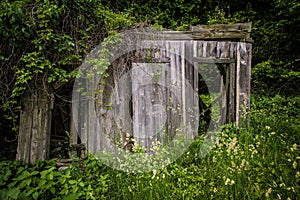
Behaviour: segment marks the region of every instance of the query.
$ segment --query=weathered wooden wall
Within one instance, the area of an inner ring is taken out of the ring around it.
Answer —
[[[139,139],[138,143],[144,147],[149,153],[152,142],[167,143],[171,141],[178,130],[188,127],[190,131],[182,130],[180,131],[192,134],[185,136],[192,138],[197,132],[198,126],[195,122],[199,113],[195,112],[194,104],[201,104],[201,100],[193,97],[199,95],[206,86],[201,80],[201,67],[209,68],[218,65],[220,78],[208,80],[218,85],[211,90],[220,94],[220,100],[221,120],[217,123],[229,123],[234,122],[239,127],[249,125],[250,92],[251,60],[252,52],[251,24],[233,24],[229,25],[203,25],[192,27],[190,31],[183,32],[171,31],[164,31],[159,34],[155,34],[150,37],[148,32],[134,32],[141,39],[139,45],[147,51],[140,50],[121,57],[112,64],[108,71],[110,76],[100,80],[95,77],[82,80],[80,87],[88,90],[73,95],[70,144],[83,143],[89,152],[95,153],[101,150],[111,151],[117,148],[131,149],[128,145],[132,139]],[[46,160],[49,156],[49,142],[50,138],[53,103],[53,97],[44,90],[42,82],[38,82],[28,90],[23,99],[23,108],[20,115],[20,121],[17,154],[16,159],[32,163],[38,160]],[[93,91],[95,83],[99,85],[97,94]],[[149,55],[148,50],[152,48]]]
[[[215,90],[220,94],[220,101],[221,119],[218,123],[229,123],[234,122],[239,126],[249,126],[250,91],[251,59],[252,43],[250,36],[251,24],[237,24],[235,25],[197,26],[188,32],[176,32],[172,31],[162,33],[161,40],[157,35],[157,48],[163,40],[163,47],[153,51],[150,57],[143,57],[143,53],[138,52],[134,58],[125,63],[122,61],[113,63],[110,69],[110,77],[105,79],[104,83],[99,84],[99,92],[96,102],[88,101],[82,105],[77,105],[73,115],[78,125],[78,129],[73,131],[73,143],[77,143],[77,134],[81,135],[81,142],[87,146],[89,152],[96,152],[100,150],[108,150],[118,147],[124,149],[130,138],[140,138],[139,143],[149,151],[152,142],[157,141],[167,144],[172,138],[172,134],[183,125],[187,125],[192,119],[188,110],[198,101],[193,98],[193,94],[186,88],[189,84],[197,94],[201,93],[199,83],[202,71],[196,68],[201,65],[209,66],[218,65],[221,79],[213,80],[221,86]],[[155,47],[156,39],[142,41],[142,46],[146,49]],[[87,80],[84,87],[91,85],[100,80]],[[192,128],[196,134],[198,126],[193,123]],[[153,84],[154,77],[159,84]],[[97,135],[89,136],[91,132],[97,133]],[[122,79],[126,73],[131,74]],[[92,118],[96,112],[97,119]],[[164,138],[160,133],[166,133]],[[120,82],[125,84],[118,84]]]

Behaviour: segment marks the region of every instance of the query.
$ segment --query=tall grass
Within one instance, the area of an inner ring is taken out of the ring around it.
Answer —
[[[300,121],[299,117],[300,111],[300,97],[294,97],[284,98],[280,96],[272,98],[258,97],[252,98],[251,113],[251,125],[249,129],[238,129],[233,125],[226,125],[211,152],[203,158],[199,158],[199,147],[203,140],[200,138],[194,141],[187,151],[174,163],[162,169],[146,173],[135,174],[118,171],[105,166],[92,157],[86,160],[84,164],[84,169],[74,166],[62,172],[55,171],[49,162],[43,165],[26,166],[15,163],[14,164],[0,163],[3,169],[0,173],[0,198],[7,197],[11,199],[17,199],[29,193],[28,199],[75,199],[155,199],[296,199],[300,197]],[[46,180],[46,187],[39,183]],[[26,170],[28,176],[21,178]],[[19,171],[20,166],[25,169]]]
[[[300,169],[299,165],[300,157],[300,122],[299,118],[300,108],[300,98],[294,96],[287,99],[277,96],[271,99],[262,97],[252,98],[251,115],[251,125],[249,129],[237,129],[232,125],[227,125],[218,139],[215,148],[204,158],[200,159],[198,153],[198,147],[202,140],[195,141],[188,150],[181,158],[171,165],[163,169],[146,174],[128,174],[120,172],[115,173],[114,177],[111,182],[108,197],[115,199],[263,199],[267,198],[274,199],[296,199],[300,197]]]

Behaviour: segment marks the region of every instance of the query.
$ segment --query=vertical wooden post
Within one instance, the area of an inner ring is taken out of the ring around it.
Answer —
[[[35,88],[32,88],[31,92],[27,92],[23,99],[23,103],[24,107],[20,115],[20,121],[17,152],[16,159],[23,160],[28,163],[33,163],[37,160],[46,160],[49,156],[49,149],[51,126],[51,120],[52,114],[51,106],[54,100],[51,96],[47,94],[43,87],[42,83],[35,85]]]
[[[245,127],[249,126],[249,121],[250,121],[249,117],[250,103],[250,87],[251,65],[251,49],[252,45],[248,43],[248,44],[244,42],[239,42],[237,48],[237,62],[236,83],[236,123],[238,127]]]
[[[240,78],[241,73],[240,66],[240,59],[241,61],[240,54],[240,45],[238,44],[237,48],[237,52],[236,73],[236,100],[235,117],[236,117],[235,121],[238,128],[240,125],[241,115],[240,117],[241,111],[241,104],[240,99],[242,98],[241,93],[241,87],[240,82],[241,76]]]
[[[235,63],[231,63],[228,68],[227,73],[228,78],[227,80],[229,83],[228,93],[227,118],[226,122],[229,123],[234,122],[235,120],[235,113],[236,93],[236,65]]]
[[[185,69],[185,44],[182,40],[181,42],[181,47],[180,45],[181,53],[181,80],[182,100],[182,109],[183,123],[185,126],[186,122],[186,91],[185,78],[186,74]],[[188,98],[190,98],[189,96]]]

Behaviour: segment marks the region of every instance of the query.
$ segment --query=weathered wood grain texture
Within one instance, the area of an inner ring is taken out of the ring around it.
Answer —
[[[132,81],[133,121],[133,136],[140,145],[146,148],[147,151],[150,151],[151,144],[153,140],[157,133],[162,132],[166,121],[166,109],[165,104],[166,88],[162,85],[160,83],[165,81],[166,73],[164,69],[165,64],[151,63],[133,63],[132,74]]]
[[[252,23],[239,23],[235,24],[223,24],[205,25],[201,25],[193,26],[187,31],[162,31],[158,32],[154,30],[149,29],[149,32],[146,30],[140,32],[132,31],[131,35],[134,35],[141,40],[149,40],[150,37],[152,41],[158,40],[163,41],[169,40],[176,41],[191,40],[222,41],[237,42],[241,41],[246,42],[253,43],[253,39],[250,36],[251,31]],[[152,32],[154,34],[149,33]]]
[[[73,102],[72,108],[73,107],[70,120],[70,138],[69,142],[71,145],[76,144],[78,144],[78,133],[76,125],[77,125],[79,124],[74,124],[78,122],[78,109],[75,109],[75,107],[78,107],[78,102]]]
[[[250,99],[250,86],[251,66],[251,59],[249,58],[251,55],[251,44],[240,42],[237,47],[237,62],[236,83],[236,120],[237,126],[248,126],[249,124],[249,119]]]
[[[223,25],[225,24],[209,25],[200,25],[191,27],[191,31],[192,37],[193,39],[197,39],[212,40],[212,39],[223,40],[229,39],[230,40],[238,39],[242,41],[253,42],[253,41],[250,37],[251,28],[252,24],[250,23],[242,23],[238,24],[231,24]]]
[[[52,111],[51,106],[51,95],[49,95],[44,91],[43,84],[36,84],[35,88],[32,88],[31,92],[27,92],[23,100],[23,108],[20,114],[20,121],[17,152],[16,159],[23,160],[29,163],[33,163],[37,160],[44,160],[49,158],[49,148],[51,125],[51,115]]]
[[[100,132],[96,138],[81,138],[82,142],[92,146],[87,150],[92,151],[115,148],[120,139],[119,149],[125,145],[129,136],[140,139],[139,143],[150,151],[151,142],[155,140],[165,144],[172,140],[175,131],[181,123],[186,124],[190,119],[188,110],[190,105],[194,105],[196,101],[192,98],[193,94],[186,91],[189,84],[196,93],[200,93],[198,86],[199,78],[199,71],[195,66],[205,64],[209,67],[216,65],[220,70],[220,78],[214,81],[220,86],[214,91],[220,93],[221,124],[235,122],[239,127],[249,123],[249,109],[251,58],[251,43],[250,34],[251,24],[237,24],[235,25],[221,25],[192,27],[191,31],[183,32],[164,32],[160,35],[156,35],[150,40],[146,33],[136,33],[146,37],[139,45],[145,47],[146,51],[136,52],[131,64],[125,65],[120,64],[112,65],[109,78],[104,84],[99,86],[99,90],[105,93],[99,93],[97,100],[100,104],[90,104],[82,106],[82,111],[78,111],[75,116],[80,116],[81,131],[94,132]],[[101,125],[99,130],[94,127],[85,127],[86,123],[95,123],[88,118],[95,110]],[[130,76],[126,77],[125,84],[118,85],[122,78],[121,77],[131,69]],[[154,76],[160,83],[164,83],[166,87],[157,87],[153,82]],[[165,126],[164,130],[165,134],[158,134],[163,124]],[[157,65],[168,70],[158,71]],[[161,111],[165,111],[166,117],[162,116]],[[111,103],[111,109],[107,109]]]

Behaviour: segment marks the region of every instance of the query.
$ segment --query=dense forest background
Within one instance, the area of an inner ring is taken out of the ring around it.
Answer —
[[[299,127],[300,51],[300,3],[296,0],[256,0],[252,1],[236,0],[225,1],[221,0],[163,0],[151,1],[135,0],[129,1],[121,0],[117,1],[99,0],[25,0],[19,1],[3,0],[0,4],[0,141],[1,148],[0,160],[6,160],[1,164],[7,167],[10,161],[15,159],[18,134],[19,116],[22,105],[21,96],[37,84],[42,84],[45,90],[55,94],[61,105],[65,106],[70,100],[65,90],[72,88],[76,74],[76,70],[90,50],[103,41],[106,37],[131,28],[153,26],[159,28],[166,28],[174,30],[188,30],[190,26],[200,24],[208,24],[252,22],[252,29],[251,36],[254,40],[252,60],[252,77],[251,81],[252,105],[251,121],[253,130],[245,131],[244,136],[252,134],[268,135],[271,128],[285,135],[280,137],[284,143],[262,139],[260,142],[273,146],[271,148],[265,147],[259,150],[262,155],[272,148],[285,144],[286,148],[279,150],[280,154],[285,156],[286,160],[281,162],[282,158],[272,155],[267,161],[255,163],[253,169],[244,178],[240,185],[232,183],[233,179],[225,180],[232,188],[216,189],[220,199],[229,191],[231,197],[241,197],[242,186],[246,179],[256,173],[260,180],[248,180],[254,186],[247,189],[249,199],[256,193],[256,198],[275,194],[274,198],[279,198],[274,191],[278,190],[277,194],[295,199],[299,193],[299,179],[300,175],[298,163],[299,157]],[[162,172],[158,172],[158,177],[167,176],[165,185],[154,180],[153,185],[157,188],[166,187],[165,195],[172,194],[174,198],[188,198],[190,192],[194,195],[189,198],[196,198],[205,191],[204,186],[197,185],[203,189],[196,193],[188,186],[201,182],[214,190],[218,181],[217,174],[207,183],[203,178],[198,180],[194,177],[202,177],[201,173],[208,173],[199,167],[202,162],[194,158],[190,160],[180,161],[168,171],[188,182],[181,182]],[[71,181],[65,191],[53,184],[46,189],[41,186],[41,191],[33,190],[26,195],[36,199],[42,191],[53,198],[56,190],[65,195],[69,193],[74,185],[80,189],[87,182],[79,182],[76,175],[69,176],[65,179]],[[125,198],[132,199],[132,195],[144,195],[142,187],[146,187],[143,182],[154,174],[129,178],[135,187],[128,186],[125,193],[129,195]],[[129,174],[122,174],[118,180],[108,182],[109,177],[100,175],[102,182],[97,184],[102,189],[93,193],[106,197],[107,193],[112,185],[123,188],[118,182],[122,178],[128,178]],[[14,184],[19,184],[17,176],[13,179],[11,174],[4,178],[0,179],[0,190],[6,187],[4,183],[14,180]],[[96,169],[94,161],[89,160],[86,168],[92,171],[86,172],[89,177]],[[186,166],[194,166],[194,174],[180,174]],[[90,191],[85,187],[78,196],[87,198]],[[42,164],[38,164],[41,170],[45,170],[52,173],[54,169]],[[123,197],[114,189],[110,194],[114,194],[116,199]],[[8,169],[17,173],[17,168],[25,164],[13,164],[14,169]],[[18,193],[31,191],[19,185]],[[171,193],[177,181],[180,191]],[[226,166],[231,164],[224,161],[221,165]],[[269,182],[264,177],[269,172]],[[118,172],[111,172],[111,177],[115,176]],[[233,131],[228,126],[228,135]],[[32,183],[28,181],[27,185],[39,183]],[[156,199],[154,191],[152,198]],[[212,162],[208,157],[207,163]],[[287,186],[288,182],[294,186]],[[246,141],[245,137],[240,141]]]

